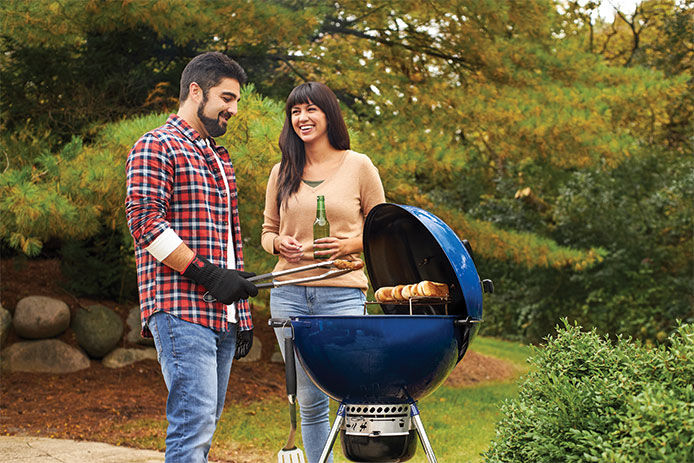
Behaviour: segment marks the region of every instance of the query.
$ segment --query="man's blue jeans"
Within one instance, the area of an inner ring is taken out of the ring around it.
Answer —
[[[166,409],[168,423],[165,459],[166,463],[206,463],[216,425],[222,412],[232,363],[236,345],[236,329],[226,332],[218,332],[203,326],[184,321],[161,310],[150,317],[148,324],[153,336],[164,379],[169,392]]]
[[[339,287],[315,287],[291,285],[272,288],[270,301],[272,318],[287,318],[300,315],[362,315],[364,311],[365,294],[359,289]],[[297,375],[297,399],[300,411],[302,439],[308,463],[314,463],[318,461],[329,435],[330,430],[329,415],[329,398],[313,384],[297,359],[296,367]],[[283,357],[285,331],[281,329],[274,329]],[[332,452],[327,462],[332,463]]]

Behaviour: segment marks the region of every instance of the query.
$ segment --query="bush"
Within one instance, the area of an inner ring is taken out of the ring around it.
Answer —
[[[65,279],[64,287],[72,294],[100,299],[110,299],[120,302],[138,300],[137,279],[131,235],[123,236],[120,229],[113,230],[103,226],[101,230],[97,235],[85,240],[65,240],[60,248],[62,274]]]
[[[614,343],[592,331],[583,333],[577,325],[571,326],[565,319],[563,328],[541,348],[537,348],[530,361],[534,368],[521,385],[518,398],[503,404],[503,419],[497,425],[496,436],[485,456],[487,462],[621,462],[662,461],[673,462],[694,461],[694,325],[682,324],[669,339],[669,345],[649,348],[637,342],[620,338]]]

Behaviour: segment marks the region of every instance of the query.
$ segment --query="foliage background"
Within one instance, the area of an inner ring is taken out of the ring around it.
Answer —
[[[277,138],[282,121],[282,102],[293,86],[305,80],[322,80],[337,92],[348,120],[354,149],[368,154],[379,168],[389,201],[420,206],[438,215],[472,243],[480,276],[494,280],[497,292],[485,300],[484,333],[537,342],[564,316],[604,333],[629,335],[652,342],[665,341],[679,319],[692,321],[694,301],[692,119],[693,5],[691,1],[647,0],[609,22],[595,16],[600,1],[397,1],[221,0],[217,2],[46,0],[28,2],[9,0],[0,4],[0,142],[5,164],[0,177],[0,234],[3,256],[60,256],[76,293],[135,300],[133,252],[123,213],[125,156],[139,135],[161,124],[177,106],[178,78],[187,61],[202,50],[226,51],[247,69],[251,84],[244,91],[243,107],[222,142],[231,149],[239,180],[242,221],[249,269],[267,270],[274,262],[258,246],[265,185],[271,165],[279,160]]]

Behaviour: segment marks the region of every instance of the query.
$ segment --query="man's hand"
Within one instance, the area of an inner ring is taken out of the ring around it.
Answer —
[[[237,333],[236,348],[234,359],[239,359],[245,357],[249,353],[253,343],[253,330],[245,330],[243,331],[239,329]]]
[[[246,272],[221,268],[211,263],[204,258],[196,255],[182,274],[184,276],[191,279],[199,284],[203,285],[216,300],[227,305],[234,303],[242,299],[246,299],[257,295],[258,291],[257,287],[246,279],[256,274],[250,272]]]

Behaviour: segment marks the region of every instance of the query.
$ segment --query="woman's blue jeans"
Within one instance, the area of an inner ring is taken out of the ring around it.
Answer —
[[[272,288],[270,297],[271,314],[272,318],[287,318],[300,315],[362,315],[364,311],[365,295],[359,288],[328,287],[315,287],[291,285]],[[329,398],[313,384],[297,360],[297,399],[300,409],[302,439],[308,463],[317,463],[330,432],[329,411]],[[280,348],[284,357],[284,343],[285,331],[281,329],[275,329]],[[327,462],[333,463],[332,452]]]
[[[168,392],[166,411],[168,423],[165,459],[166,463],[206,463],[216,425],[222,413],[232,362],[236,346],[236,328],[226,332],[218,332],[203,326],[184,321],[165,312],[157,312],[149,318],[148,325],[153,335],[159,361]]]

